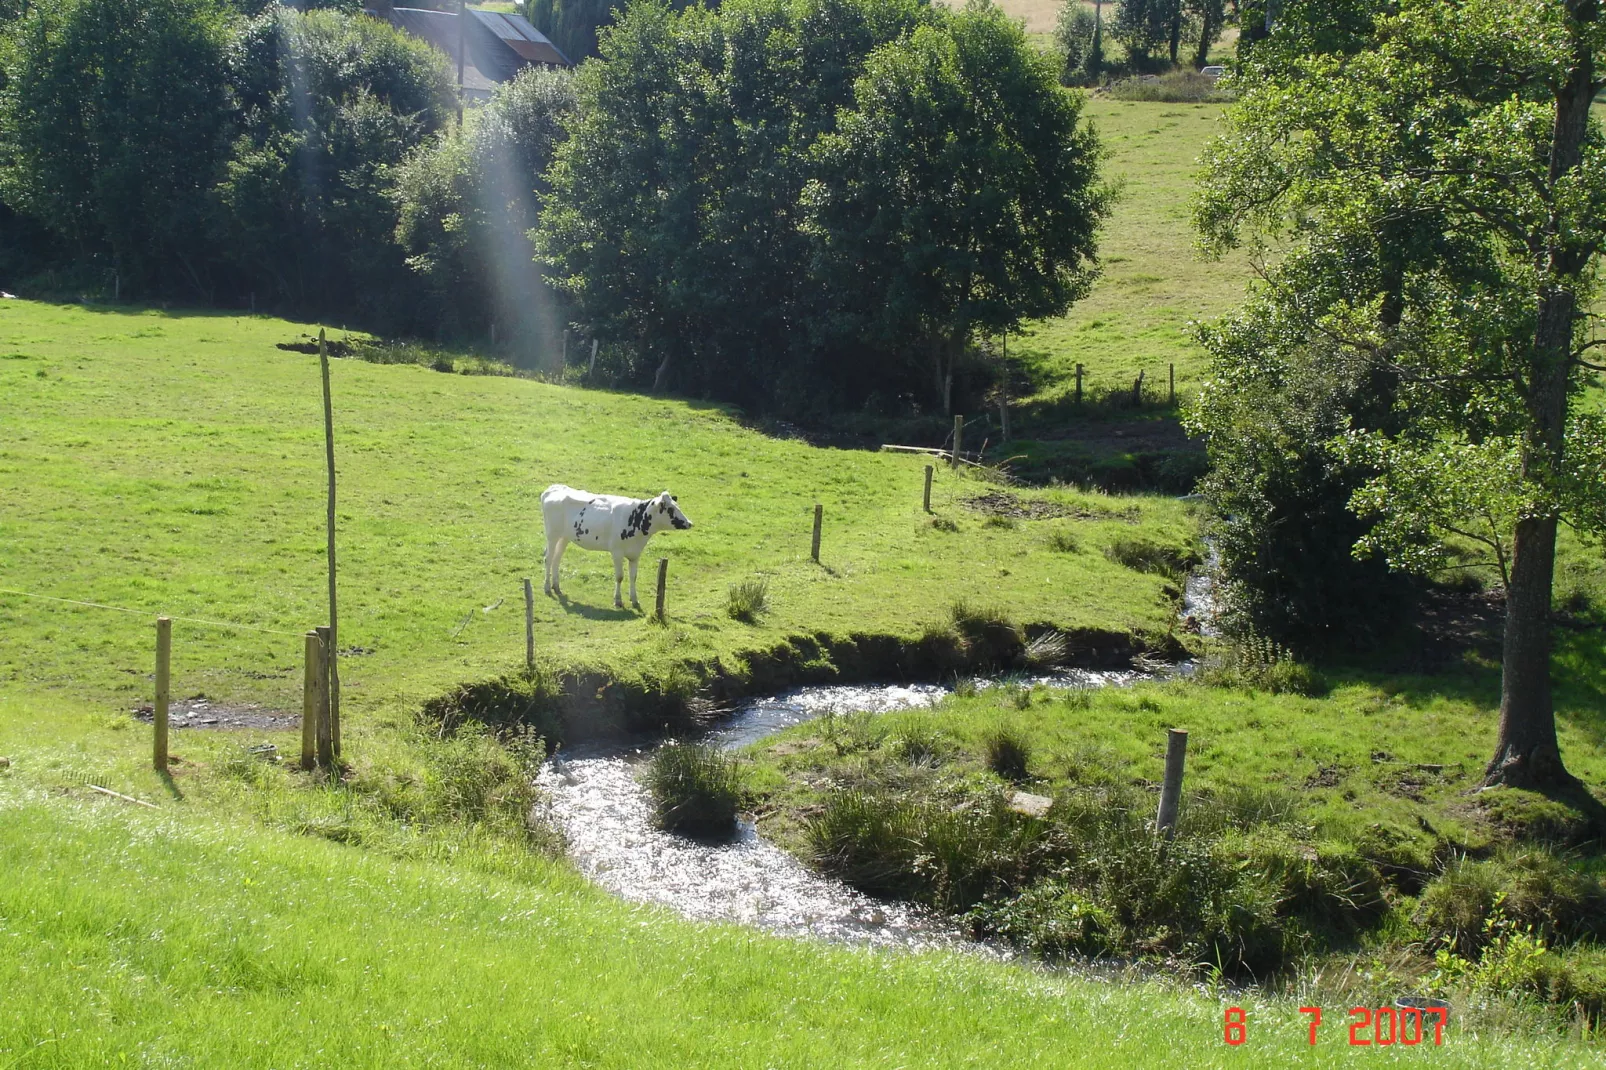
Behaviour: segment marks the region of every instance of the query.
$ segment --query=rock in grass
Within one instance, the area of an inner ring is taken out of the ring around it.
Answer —
[[[1054,802],[1051,797],[1020,791],[1011,792],[1009,807],[1016,812],[1035,818],[1044,818]]]

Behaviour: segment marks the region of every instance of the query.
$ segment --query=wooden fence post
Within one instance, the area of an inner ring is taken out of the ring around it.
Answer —
[[[532,582],[530,578],[524,578],[523,585],[525,604],[526,660],[527,669],[533,671],[534,663],[533,592]]]
[[[316,765],[317,728],[321,706],[320,693],[325,671],[322,665],[322,645],[317,631],[308,631],[304,637],[304,666],[301,756],[301,769],[310,771]]]
[[[658,562],[655,616],[658,621],[663,622],[665,618],[665,610],[667,575],[669,562],[667,558],[660,558]]]
[[[1075,401],[1079,406],[1083,400],[1083,379],[1084,369],[1082,363],[1077,363],[1075,369]]]
[[[1169,364],[1169,388],[1168,392],[1169,404],[1174,407],[1176,402],[1175,373],[1175,362]]]
[[[1157,835],[1163,833],[1169,840],[1174,834],[1183,777],[1188,734],[1186,730],[1173,728],[1168,731],[1168,738],[1164,776],[1156,824]]]
[[[317,719],[316,745],[318,765],[326,769],[333,768],[335,755],[332,722],[332,682],[335,653],[331,645],[332,631],[328,626],[319,626],[316,630],[319,641],[321,655]]]
[[[929,514],[931,511],[931,494],[934,471],[934,467],[929,464],[925,466],[924,488],[923,503],[924,511]]]
[[[823,505],[817,502],[814,507],[812,541],[811,556],[814,562],[818,565],[820,552],[823,512]]]
[[[1010,438],[1009,417],[1008,403],[1007,398],[1000,396],[998,403],[1000,417],[1001,431],[1001,442],[1008,442]]]
[[[1145,374],[1145,370],[1140,370],[1139,375],[1134,383],[1133,392],[1133,401],[1134,405],[1141,406],[1143,397],[1142,390]]]
[[[336,473],[334,456],[330,372],[324,329],[320,328],[319,351],[322,379],[326,438],[327,490],[327,561],[329,616],[328,635],[324,644],[328,685],[326,701],[329,711],[332,754],[340,754],[340,683],[338,673],[338,633],[335,524],[336,520]]]
[[[593,337],[590,358],[587,374],[588,380],[594,373],[595,365],[597,360],[599,340]]]
[[[953,445],[951,459],[951,467],[957,468],[960,462],[964,417],[960,415],[954,415]]]
[[[171,632],[171,619],[165,616],[156,619],[156,648],[155,689],[153,725],[153,767],[160,772],[166,772],[168,768]]]

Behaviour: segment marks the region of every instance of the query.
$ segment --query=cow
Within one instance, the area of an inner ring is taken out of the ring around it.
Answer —
[[[557,483],[547,488],[540,497],[546,537],[544,594],[561,596],[560,567],[564,550],[572,543],[586,549],[612,553],[615,573],[615,607],[623,608],[621,593],[624,561],[629,561],[631,606],[639,608],[636,583],[639,559],[651,535],[663,529],[689,530],[693,527],[668,490],[653,498],[641,500],[621,496],[592,494]]]

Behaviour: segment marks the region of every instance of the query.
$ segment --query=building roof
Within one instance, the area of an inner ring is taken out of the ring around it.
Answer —
[[[463,65],[463,89],[472,97],[488,97],[497,84],[512,80],[522,68],[536,64],[569,66],[569,61],[557,47],[526,20],[516,15],[468,9],[470,20],[459,31],[457,12],[397,7],[388,12],[390,22],[410,35],[424,40],[449,55],[455,73],[460,36],[465,46]]]

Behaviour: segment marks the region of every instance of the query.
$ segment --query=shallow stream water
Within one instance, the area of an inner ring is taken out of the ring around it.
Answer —
[[[659,742],[634,746],[598,744],[561,753],[543,767],[538,781],[550,799],[551,817],[567,838],[572,859],[593,881],[626,899],[668,906],[693,919],[743,923],[777,933],[871,946],[978,948],[948,918],[916,906],[873,899],[835,879],[817,873],[761,836],[744,820],[731,841],[702,841],[659,830],[653,825],[651,801],[635,774]],[[784,729],[830,714],[876,713],[933,706],[953,690],[938,684],[814,686],[749,701],[705,733],[704,741],[727,750],[746,746]],[[1021,683],[1070,689],[1122,685],[1147,677],[1147,673],[1069,670],[1049,675],[1013,678]],[[1214,634],[1216,606],[1209,568],[1188,580],[1179,617],[1196,621],[1205,635]],[[979,680],[981,688],[998,682]]]
[[[571,858],[592,880],[625,899],[666,905],[693,919],[744,923],[777,933],[872,946],[926,947],[972,945],[948,918],[916,906],[873,899],[835,879],[815,873],[791,855],[760,837],[746,820],[732,840],[709,842],[662,831],[653,826],[651,800],[636,776],[638,766],[650,756],[653,745],[630,748],[598,744],[562,753],[544,767],[538,781],[550,799],[551,817],[567,837]],[[952,690],[936,684],[808,687],[749,702],[705,735],[706,742],[729,750],[747,745],[785,728],[832,713],[879,712],[932,706]],[[1142,675],[1134,672],[1069,672],[1021,679],[1025,683],[1070,688],[1128,683]]]

